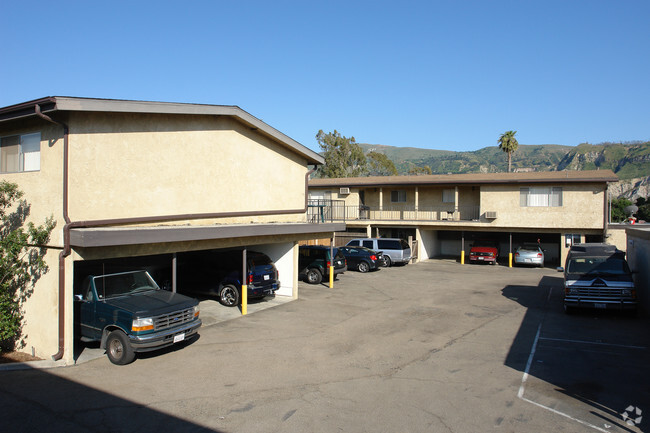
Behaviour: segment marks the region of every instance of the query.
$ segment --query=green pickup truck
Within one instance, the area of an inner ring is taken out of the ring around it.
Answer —
[[[134,360],[136,352],[144,352],[158,349],[184,341],[196,334],[201,325],[198,301],[189,297],[161,289],[147,271],[132,271],[118,273],[86,277],[83,283],[81,293],[74,298],[79,304],[79,316],[81,341],[98,341],[112,363],[119,365],[128,364]]]

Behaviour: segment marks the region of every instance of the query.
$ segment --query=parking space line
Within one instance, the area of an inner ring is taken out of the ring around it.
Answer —
[[[518,393],[518,398],[526,402],[576,422],[601,432],[609,433],[609,431],[567,414],[524,397],[525,390],[525,386],[529,376],[529,372],[533,361],[539,340],[544,338],[540,338],[543,320],[539,324],[527,362]],[[551,287],[547,300],[549,299],[552,288]]]
[[[648,347],[639,346],[625,345],[610,343],[595,342],[579,340],[564,339],[556,338],[540,337],[539,339],[541,340],[554,341],[572,343],[588,344],[597,345],[616,347],[634,349],[639,349],[644,350]]]

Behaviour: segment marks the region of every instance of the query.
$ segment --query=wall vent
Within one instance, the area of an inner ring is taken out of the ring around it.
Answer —
[[[496,219],[497,217],[497,212],[495,211],[486,211],[485,214],[485,218],[488,219]]]
[[[345,195],[350,194],[350,188],[348,187],[341,187],[339,192],[340,194]]]

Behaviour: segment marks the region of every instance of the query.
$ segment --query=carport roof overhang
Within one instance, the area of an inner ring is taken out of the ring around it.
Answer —
[[[76,228],[70,230],[70,242],[73,247],[85,248],[179,242],[226,239],[231,238],[294,235],[321,234],[330,237],[333,232],[345,231],[346,223],[327,223],[317,224],[297,223],[295,224],[261,224],[239,225],[195,226],[121,227],[99,228]]]

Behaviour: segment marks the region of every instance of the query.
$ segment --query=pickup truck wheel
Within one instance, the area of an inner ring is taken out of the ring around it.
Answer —
[[[125,365],[133,361],[135,357],[135,354],[129,343],[128,338],[122,331],[116,330],[110,333],[106,341],[106,352],[109,359],[113,364],[120,365]]]
[[[358,271],[362,273],[365,273],[369,271],[369,266],[367,262],[363,261],[358,264]]]
[[[239,305],[240,301],[240,296],[239,292],[235,286],[229,284],[222,287],[219,291],[219,302],[223,305],[229,307],[233,307]]]
[[[307,271],[306,278],[308,283],[311,284],[317,284],[321,283],[322,279],[322,276],[319,270],[314,268],[312,268]]]

